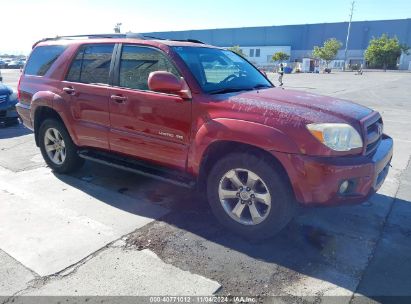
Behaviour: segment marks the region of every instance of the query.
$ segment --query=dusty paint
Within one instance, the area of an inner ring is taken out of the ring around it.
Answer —
[[[273,126],[284,125],[292,127],[304,126],[308,123],[321,122],[344,122],[354,124],[359,120],[372,112],[370,109],[348,101],[309,93],[305,93],[297,91],[288,91],[275,88],[265,90],[249,92],[229,94],[227,99],[220,101],[220,105],[226,103],[229,110],[233,110],[238,113],[245,113],[250,116],[254,116],[252,120]]]

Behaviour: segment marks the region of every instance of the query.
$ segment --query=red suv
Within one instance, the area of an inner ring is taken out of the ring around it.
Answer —
[[[198,41],[175,41],[123,35],[94,35],[82,37],[63,37],[43,40],[35,45],[20,80],[18,111],[27,127],[34,130],[35,141],[48,165],[57,173],[68,173],[80,167],[86,159],[131,171],[183,186],[204,189],[213,211],[222,224],[248,238],[266,238],[279,231],[290,221],[298,205],[311,206],[362,202],[380,188],[388,172],[393,152],[393,140],[383,133],[383,122],[379,113],[355,103],[335,98],[276,88],[270,80],[244,58],[230,51],[204,44]]]

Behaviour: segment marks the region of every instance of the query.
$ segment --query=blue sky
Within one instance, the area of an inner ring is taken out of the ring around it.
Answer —
[[[26,53],[30,51],[31,44],[36,40],[49,36],[89,33],[105,33],[113,31],[113,27],[116,22],[123,22],[122,31],[144,32],[195,29],[238,27],[333,22],[348,21],[351,0],[288,0],[284,1],[268,0],[191,0],[157,0],[153,1],[139,0],[91,0],[87,1],[75,0],[3,0],[0,7],[2,11],[12,13],[2,16],[2,31],[0,31],[0,53]],[[411,18],[411,0],[357,0],[354,13],[353,21]]]

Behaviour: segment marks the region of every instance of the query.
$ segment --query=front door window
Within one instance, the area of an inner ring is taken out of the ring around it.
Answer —
[[[142,90],[149,90],[148,85],[148,78],[150,73],[156,71],[167,71],[172,73],[179,77],[179,74],[172,63],[160,52],[151,48],[125,45],[122,50],[120,63],[119,82],[120,87]]]

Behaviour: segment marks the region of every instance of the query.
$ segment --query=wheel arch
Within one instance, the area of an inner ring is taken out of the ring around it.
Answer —
[[[59,95],[54,92],[46,90],[35,92],[35,94],[32,97],[31,106],[32,108],[31,113],[31,117],[33,122],[33,126],[36,143],[38,147],[38,132],[42,122],[43,121],[48,118],[53,118],[58,120],[63,123],[71,138],[75,144],[79,144],[78,143],[77,139],[69,123],[65,114],[69,109],[65,100]]]
[[[239,151],[236,149],[253,151],[260,154],[273,161],[282,172],[287,172],[283,164],[269,151],[274,151],[288,153],[301,153],[298,145],[286,134],[282,131],[273,127],[254,122],[242,120],[226,118],[217,118],[208,121],[199,128],[192,141],[192,145],[189,152],[188,163],[187,169],[189,173],[201,179],[204,173],[204,168],[206,168],[211,154],[212,158],[219,153],[220,157],[225,153],[234,152]]]
[[[41,105],[43,106],[37,106],[34,112],[33,120],[34,122],[33,126],[34,128],[34,133],[36,145],[39,146],[39,133],[40,127],[43,121],[47,119],[55,119],[61,122],[65,125],[63,120],[59,113],[51,107]]]
[[[205,191],[207,177],[216,162],[223,157],[233,152],[244,153],[244,154],[249,153],[265,160],[272,165],[273,168],[282,176],[283,176],[293,195],[295,197],[291,181],[287,172],[287,171],[283,165],[276,157],[266,150],[256,146],[235,141],[221,140],[214,142],[207,147],[202,156],[201,162],[199,167],[198,184],[200,190]]]

